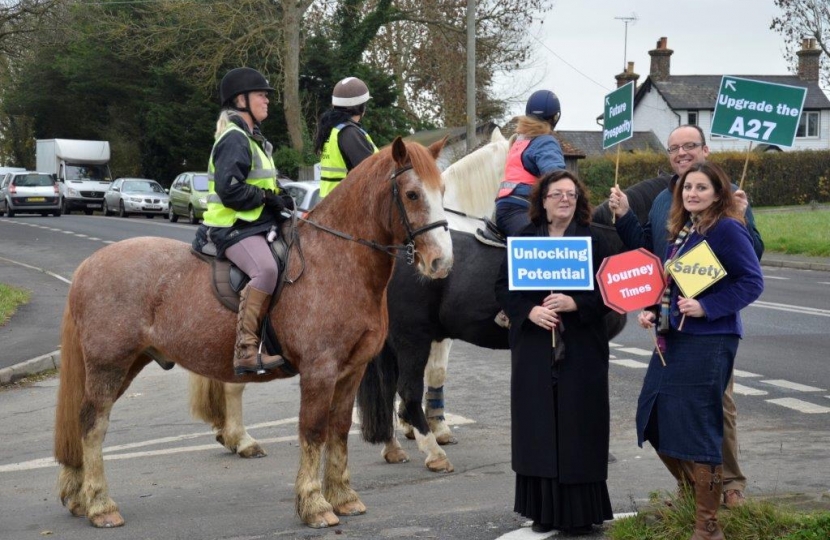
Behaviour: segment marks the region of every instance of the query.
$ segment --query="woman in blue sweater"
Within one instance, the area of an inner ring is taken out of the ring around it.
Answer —
[[[643,328],[657,327],[658,343],[666,363],[664,367],[656,351],[652,357],[638,402],[637,419],[638,444],[649,441],[669,468],[677,460],[693,461],[696,514],[695,532],[691,540],[724,539],[717,521],[717,511],[721,500],[723,417],[722,398],[730,376],[742,331],[740,311],[759,297],[763,290],[763,276],[741,211],[737,208],[728,177],[717,165],[706,162],[692,166],[680,179],[681,188],[674,191],[668,226],[670,239],[666,254],[667,268],[691,249],[706,240],[727,274],[694,298],[685,298],[671,278],[659,309],[643,311],[637,319]]]

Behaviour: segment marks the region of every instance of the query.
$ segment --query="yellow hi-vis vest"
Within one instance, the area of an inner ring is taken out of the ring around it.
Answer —
[[[347,176],[348,171],[347,166],[339,148],[338,139],[340,131],[348,124],[343,123],[332,128],[331,132],[321,152],[321,174],[320,197],[323,198],[329,194],[339,183],[343,179]],[[379,151],[375,145],[367,132],[357,126],[361,131],[373,148],[375,154]]]
[[[223,205],[215,190],[213,152],[211,152],[208,168],[208,186],[207,209],[204,215],[203,220],[205,225],[215,227],[230,227],[239,219],[250,222],[254,222],[261,216],[264,205],[245,211],[237,211]],[[231,122],[226,129],[220,136],[217,142],[233,130],[236,130],[246,135],[249,141],[252,158],[251,168],[245,180],[246,183],[268,190],[278,192],[276,180],[277,170],[272,158],[242,129]]]

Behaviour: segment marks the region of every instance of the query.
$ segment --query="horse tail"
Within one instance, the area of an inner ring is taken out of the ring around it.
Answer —
[[[56,461],[68,467],[81,468],[83,464],[81,413],[81,404],[84,397],[86,376],[84,358],[78,330],[70,309],[69,302],[67,302],[62,321],[61,345],[60,380],[57,399],[54,441],[54,453]]]
[[[190,376],[190,409],[193,416],[211,425],[216,429],[220,429],[224,427],[226,416],[226,405],[224,384],[214,380],[191,373]]]
[[[362,436],[365,441],[374,444],[385,443],[391,440],[394,434],[393,416],[394,412],[394,399],[398,376],[397,357],[387,342],[380,354],[371,361],[364,373],[357,395],[357,402],[361,425]]]

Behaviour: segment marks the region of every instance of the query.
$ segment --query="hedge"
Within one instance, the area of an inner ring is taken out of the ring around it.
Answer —
[[[789,152],[751,152],[743,187],[750,197],[752,205],[757,207],[768,206],[802,205],[814,202],[830,202],[830,150],[822,151],[805,150]],[[667,154],[649,152],[620,154],[619,171],[619,183],[624,189],[642,180],[672,172]],[[614,181],[616,154],[587,158],[579,162],[579,176],[589,187],[592,193],[592,203],[597,204],[605,200]],[[743,152],[717,152],[710,154],[709,159],[723,167],[735,183],[739,183],[747,154]]]

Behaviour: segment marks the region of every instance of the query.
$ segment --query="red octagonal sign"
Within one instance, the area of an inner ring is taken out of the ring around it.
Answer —
[[[605,258],[602,263],[597,274],[597,278],[604,301],[607,306],[620,313],[625,313],[655,305],[659,303],[666,284],[662,263],[660,258],[644,249],[640,248],[631,251]]]

